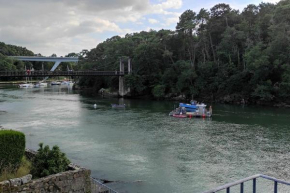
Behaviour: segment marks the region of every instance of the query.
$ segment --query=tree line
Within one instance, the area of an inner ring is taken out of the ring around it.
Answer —
[[[183,96],[187,98],[191,98],[214,101],[234,103],[244,102],[265,104],[272,103],[289,103],[290,89],[290,0],[282,0],[278,4],[264,3],[257,5],[250,4],[240,12],[232,8],[227,4],[217,4],[209,10],[203,9],[198,12],[187,10],[181,14],[175,30],[161,30],[128,34],[124,37],[114,36],[99,44],[91,50],[82,53],[80,65],[82,69],[99,70],[114,70],[118,69],[120,59],[132,58],[133,74],[125,77],[127,86],[131,86],[132,96],[149,96],[157,98]],[[80,86],[92,87],[96,90],[107,87],[118,89],[118,77],[97,77],[80,79]]]

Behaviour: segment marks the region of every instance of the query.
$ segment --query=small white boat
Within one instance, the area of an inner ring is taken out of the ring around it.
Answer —
[[[112,108],[125,108],[125,104],[111,104]]]
[[[43,82],[40,82],[34,85],[35,88],[43,87],[47,87],[47,83]]]
[[[34,86],[34,85],[30,83],[26,83],[24,84],[19,84],[19,88],[33,88]]]
[[[60,85],[71,86],[74,84],[72,81],[64,81],[60,83],[62,84]]]
[[[52,83],[51,81],[51,85],[61,85],[61,82],[57,81],[53,81]]]
[[[40,87],[47,87],[48,84],[44,82],[40,82]]]
[[[62,80],[61,85],[68,85],[69,84],[68,81],[63,81]]]

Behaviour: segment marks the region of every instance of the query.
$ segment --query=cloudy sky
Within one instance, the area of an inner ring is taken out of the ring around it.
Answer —
[[[197,12],[202,8],[209,9],[216,4],[221,2],[230,4],[232,8],[238,9],[242,10],[246,5],[253,3],[258,4],[263,0],[0,0],[0,42],[22,46],[27,48],[35,53],[41,53],[42,55],[49,56],[54,53],[58,56],[63,56],[71,52],[79,52],[83,49],[92,49],[99,43],[115,35],[123,36],[127,33],[140,32],[138,31],[153,29],[157,30],[162,29],[175,29],[176,24],[180,15],[187,9],[191,9]],[[275,3],[280,0],[264,0],[264,2],[270,2]]]

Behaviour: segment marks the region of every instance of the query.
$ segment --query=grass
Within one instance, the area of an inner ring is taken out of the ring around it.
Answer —
[[[24,156],[20,165],[17,169],[17,170],[12,171],[11,167],[4,168],[1,172],[0,175],[0,182],[3,181],[10,179],[22,177],[30,173],[30,171],[32,166],[31,162],[27,160],[25,156]]]

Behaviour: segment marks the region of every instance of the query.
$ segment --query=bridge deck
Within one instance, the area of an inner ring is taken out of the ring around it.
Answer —
[[[0,77],[43,77],[62,76],[124,76],[125,74],[124,72],[116,71],[29,71],[31,72],[23,71],[0,71]]]
[[[17,59],[23,61],[35,61],[52,62],[58,62],[56,61],[63,62],[78,62],[79,59],[76,57],[45,57],[29,56],[9,56],[12,58]]]

